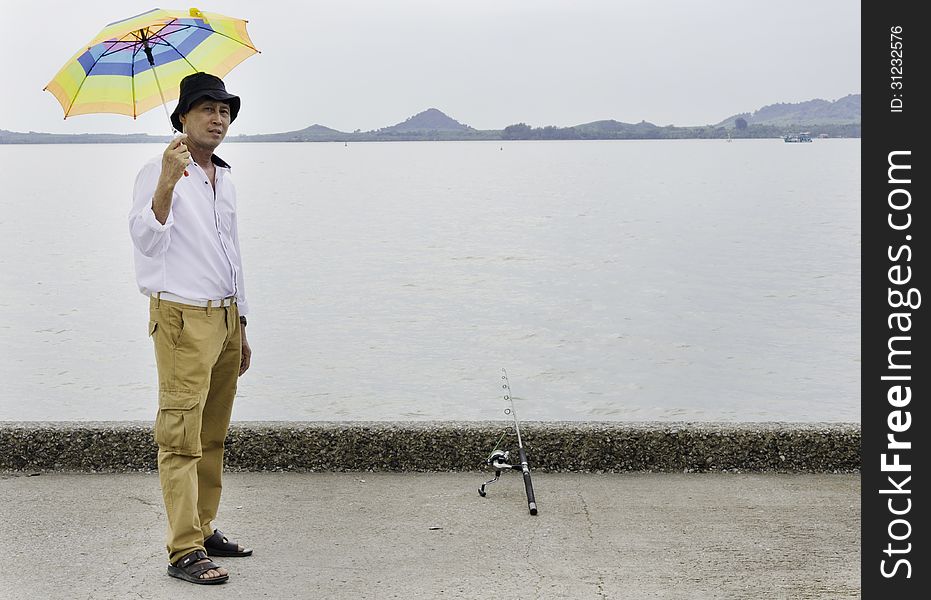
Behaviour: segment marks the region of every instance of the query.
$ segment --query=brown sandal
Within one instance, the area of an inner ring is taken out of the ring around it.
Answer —
[[[252,555],[253,550],[247,548],[240,551],[238,543],[230,541],[220,530],[214,530],[214,533],[208,538],[204,540],[204,546],[207,552],[210,556],[227,557],[244,557]]]
[[[198,561],[207,559],[207,554],[201,550],[196,550],[181,558],[174,563],[168,566],[168,575],[196,584],[218,584],[228,581],[229,575],[221,575],[217,577],[209,578],[202,578],[201,575],[210,570],[219,569],[218,565],[211,561],[199,563]]]

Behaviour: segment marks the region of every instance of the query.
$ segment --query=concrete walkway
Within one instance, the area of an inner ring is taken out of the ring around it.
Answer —
[[[540,514],[528,515],[521,477],[506,472],[483,499],[475,492],[487,473],[228,473],[219,527],[256,551],[250,558],[216,560],[231,571],[229,584],[199,587],[166,576],[163,543],[165,525],[157,474],[66,474],[46,472],[36,476],[0,472],[0,599],[15,600],[30,598],[81,600],[124,599],[405,599],[462,598],[468,599],[813,598],[858,598],[860,589],[860,545],[859,474],[537,474],[534,479]]]

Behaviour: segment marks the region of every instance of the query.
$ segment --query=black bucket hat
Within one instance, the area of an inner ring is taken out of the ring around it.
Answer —
[[[203,72],[199,72],[186,76],[180,83],[180,94],[178,104],[171,116],[171,123],[177,131],[182,132],[183,128],[180,119],[180,115],[187,113],[195,102],[205,97],[215,100],[228,103],[230,107],[230,122],[234,121],[238,114],[241,102],[239,97],[228,93],[223,82],[219,77]]]

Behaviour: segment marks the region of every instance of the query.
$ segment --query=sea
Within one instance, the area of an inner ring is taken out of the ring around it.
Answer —
[[[224,143],[216,153],[231,164],[236,187],[253,359],[251,369],[240,379],[234,421],[503,420],[505,374],[521,421],[860,422],[860,140],[819,139],[807,144],[742,140],[704,140],[307,143]],[[147,335],[148,301],[136,288],[127,218],[135,176],[142,163],[164,150],[159,144],[0,145],[0,421],[152,421],[158,405],[153,343]]]

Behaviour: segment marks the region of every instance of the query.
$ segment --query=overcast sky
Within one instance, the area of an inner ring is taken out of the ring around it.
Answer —
[[[228,90],[242,96],[242,110],[230,133],[269,133],[300,129],[315,123],[345,131],[374,129],[399,122],[432,106],[478,129],[497,129],[522,121],[534,126],[569,126],[604,119],[665,125],[702,125],[777,102],[796,102],[817,98],[832,100],[860,91],[860,3],[853,0],[702,0],[329,0],[275,1],[219,0],[159,5],[150,0],[55,2],[44,0],[0,0],[0,71],[4,80],[0,100],[0,130],[72,133],[169,133],[167,118],[159,108],[137,118],[112,115],[80,115],[64,120],[60,104],[43,88],[71,56],[107,24],[154,8],[196,8],[249,20],[248,31],[260,53],[244,61],[225,78]]]

